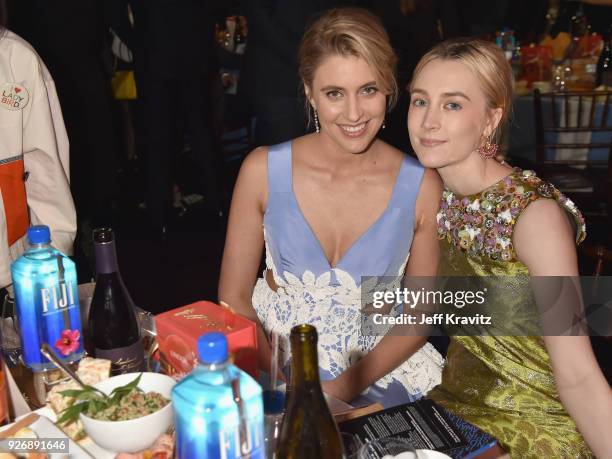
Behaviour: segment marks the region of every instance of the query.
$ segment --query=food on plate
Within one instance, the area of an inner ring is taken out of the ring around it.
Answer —
[[[0,453],[0,459],[46,459],[48,458],[47,454],[43,453],[29,452],[31,453],[15,453],[17,454],[9,453]]]
[[[160,409],[169,403],[169,400],[158,393],[152,391],[146,393],[136,387],[129,393],[122,397],[117,404],[112,404],[103,410],[98,410],[91,403],[85,414],[95,419],[111,421],[122,421],[142,417],[153,413]]]
[[[139,418],[155,412],[168,404],[169,400],[155,392],[144,393],[138,386],[142,373],[126,385],[114,388],[108,395],[92,386],[88,386],[84,389],[68,390],[59,393],[62,395],[73,398],[73,403],[62,411],[58,420],[58,424],[68,424],[76,421],[81,413],[98,420],[120,421]]]
[[[56,385],[51,388],[47,395],[47,403],[53,410],[57,414],[59,413],[71,405],[73,401],[73,398],[64,396],[61,393],[68,390],[75,390],[81,388],[76,382],[72,381],[68,381]]]
[[[84,384],[91,385],[97,384],[97,383],[110,377],[111,364],[111,360],[86,357],[79,362],[77,373]]]
[[[0,459],[46,459],[47,455],[43,453],[31,452],[26,453],[0,453]],[[9,435],[11,439],[37,439],[38,435],[34,431],[27,427],[23,427],[13,434]]]
[[[88,385],[92,385],[110,377],[111,364],[110,360],[85,357],[79,362],[77,374],[84,383]],[[80,389],[80,386],[72,380],[53,386],[47,395],[47,400],[48,404],[58,416],[59,414],[74,404],[74,397],[65,395],[66,392]],[[85,433],[82,425],[78,418],[70,422],[57,423],[61,430],[74,440],[79,440],[85,437]]]
[[[17,439],[36,439],[39,437],[38,436],[33,430],[28,427],[22,427],[16,432],[12,434],[8,437],[6,438]]]
[[[135,453],[121,453],[116,456],[115,459],[169,459],[173,457],[174,447],[174,436],[167,434],[162,434],[156,441],[152,447],[144,451]]]

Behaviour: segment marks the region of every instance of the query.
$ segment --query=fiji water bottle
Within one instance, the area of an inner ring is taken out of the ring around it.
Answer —
[[[80,359],[84,353],[82,342],[81,320],[78,298],[76,269],[74,263],[59,251],[50,246],[50,233],[47,225],[29,227],[27,234],[30,246],[11,266],[18,322],[23,350],[23,359],[26,366],[37,372],[55,368],[55,366],[40,353],[42,343],[48,343],[58,356],[69,364]]]
[[[229,459],[244,458],[261,459],[265,458],[264,433],[264,415],[261,388],[254,379],[228,361],[227,339],[222,333],[212,332],[201,336],[198,341],[199,364],[191,373],[174,387],[172,397],[175,415],[176,441],[176,457],[180,459]]]

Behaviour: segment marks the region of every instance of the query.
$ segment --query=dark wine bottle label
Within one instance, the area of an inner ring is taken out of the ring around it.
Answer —
[[[141,341],[140,340],[129,346],[110,349],[109,350],[96,348],[95,353],[96,358],[108,359],[112,362],[111,373],[113,375],[136,372],[141,372],[145,370],[144,357],[144,349]]]

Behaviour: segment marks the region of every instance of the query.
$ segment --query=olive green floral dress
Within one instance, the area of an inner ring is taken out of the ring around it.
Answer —
[[[541,336],[452,336],[441,384],[427,395],[452,412],[494,436],[513,458],[574,458],[593,457],[572,420],[563,407],[556,389],[550,360]],[[528,268],[518,260],[511,241],[514,225],[528,204],[538,199],[554,199],[571,214],[577,227],[577,243],[585,238],[584,220],[574,204],[551,185],[539,179],[533,172],[515,169],[510,175],[480,193],[461,198],[448,191],[444,191],[438,216],[438,231],[441,244],[440,276],[506,276],[510,279],[516,279],[512,294],[501,299],[504,311],[512,311],[513,317],[531,317],[536,307],[528,279]],[[496,285],[488,285],[492,292]]]

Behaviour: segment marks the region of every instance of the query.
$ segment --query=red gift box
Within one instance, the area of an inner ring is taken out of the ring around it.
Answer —
[[[234,364],[257,379],[257,336],[255,323],[235,313],[229,309],[207,301],[200,301],[195,303],[177,308],[160,314],[155,317],[160,357],[164,371],[177,379],[189,373],[197,363],[197,342],[199,337],[206,332],[216,331],[225,334],[228,340],[228,347]]]

